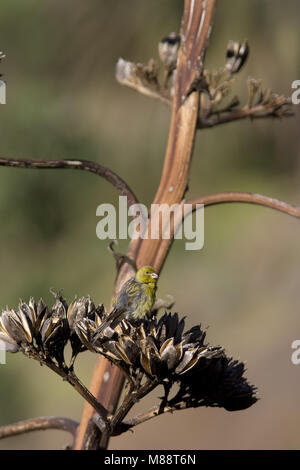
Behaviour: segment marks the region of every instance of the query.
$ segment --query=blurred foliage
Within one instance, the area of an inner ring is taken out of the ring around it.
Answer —
[[[167,140],[170,112],[168,107],[118,85],[114,78],[115,63],[119,57],[134,61],[146,61],[151,57],[157,58],[157,44],[169,32],[179,30],[183,1],[171,0],[142,2],[137,0],[64,0],[2,0],[0,10],[0,48],[7,56],[0,69],[7,83],[7,105],[0,105],[0,156],[38,158],[84,158],[97,161],[118,172],[134,190],[142,202],[150,204],[158,185]],[[258,386],[263,400],[249,410],[231,414],[218,410],[189,411],[159,418],[138,428],[135,433],[113,439],[110,448],[294,448],[299,446],[299,368],[290,364],[291,342],[299,337],[299,222],[267,209],[231,204],[206,210],[205,248],[199,252],[184,252],[184,242],[176,241],[165,266],[159,285],[159,295],[176,294],[176,309],[189,315],[188,324],[197,321],[210,326],[211,343],[225,345],[229,354],[248,361],[248,379]],[[93,175],[74,171],[0,169],[1,262],[0,289],[1,305],[17,305],[20,297],[27,301],[31,295],[50,301],[49,287],[62,288],[67,299],[89,294],[98,302],[109,303],[115,275],[114,263],[105,243],[96,238],[96,207],[103,202],[118,203],[117,194],[106,182]],[[238,190],[258,192],[296,203],[300,201],[299,179],[300,161],[299,109],[295,107],[295,117],[283,121],[238,122],[199,132],[195,148],[189,196],[227,190]],[[290,95],[292,81],[300,78],[299,2],[274,0],[233,0],[217,3],[216,19],[205,66],[214,70],[224,65],[228,39],[250,41],[250,58],[236,82],[236,92],[247,97],[246,79],[249,75],[262,80],[264,85],[281,94]],[[0,365],[0,424],[39,415],[60,414],[80,419],[82,402],[68,386],[37,365],[16,356],[8,356],[6,366]],[[35,434],[0,442],[0,448],[56,448],[66,443],[68,436],[53,432]],[[88,383],[95,358],[88,352],[79,361],[79,376]],[[156,433],[157,425],[168,431]],[[125,251],[127,243],[121,242],[120,248]]]

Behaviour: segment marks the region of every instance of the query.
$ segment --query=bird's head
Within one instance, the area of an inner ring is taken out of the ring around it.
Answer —
[[[143,266],[137,271],[136,276],[137,281],[147,284],[156,284],[158,277],[158,276],[153,267],[149,266]]]

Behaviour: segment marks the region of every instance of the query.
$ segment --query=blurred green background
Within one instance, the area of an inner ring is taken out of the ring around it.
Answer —
[[[8,57],[0,66],[7,84],[7,104],[0,106],[0,156],[26,158],[84,158],[96,161],[118,172],[134,190],[142,202],[149,204],[157,189],[167,140],[170,112],[168,107],[121,86],[114,79],[115,64],[119,56],[135,62],[157,57],[157,42],[169,32],[179,30],[183,1],[95,0],[2,0],[0,10],[0,48]],[[284,449],[300,448],[299,425],[300,366],[291,364],[291,342],[300,338],[299,306],[300,282],[299,221],[266,208],[236,204],[208,208],[205,213],[205,246],[200,252],[186,252],[182,241],[176,241],[165,265],[159,284],[159,296],[175,295],[176,310],[186,315],[189,327],[199,322],[208,329],[207,338],[211,345],[224,345],[228,354],[247,362],[247,376],[258,388],[261,400],[248,410],[230,413],[220,409],[201,408],[160,417],[136,428],[135,432],[111,439],[110,449],[244,449],[261,448]],[[96,239],[96,207],[103,202],[117,203],[117,193],[107,182],[91,174],[62,170],[42,171],[0,168],[0,291],[1,307],[18,305],[19,298],[41,297],[52,303],[49,287],[62,288],[67,299],[90,294],[95,301],[109,305],[115,275],[115,267],[106,242]],[[300,201],[300,160],[299,109],[295,106],[295,117],[286,120],[242,121],[199,132],[195,148],[189,192],[190,197],[221,191],[234,190],[258,192],[296,204]],[[290,96],[292,80],[300,79],[299,1],[290,0],[232,0],[219,1],[206,66],[217,69],[223,65],[227,41],[249,39],[251,51],[248,63],[237,78],[236,90],[246,99],[246,77],[261,78],[265,86]],[[0,365],[0,425],[39,415],[60,415],[80,419],[83,403],[74,391],[51,372],[18,354],[7,356],[7,365]],[[64,432],[48,431],[0,441],[0,449],[60,449],[71,440]],[[82,380],[88,384],[97,357],[86,351],[76,365]],[[138,405],[137,411],[148,408],[158,394]],[[121,250],[126,250],[126,242],[121,242]]]

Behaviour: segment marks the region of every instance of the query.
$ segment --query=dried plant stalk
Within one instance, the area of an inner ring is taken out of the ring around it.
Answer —
[[[187,187],[191,160],[197,125],[199,100],[199,91],[193,91],[193,84],[201,75],[205,53],[212,26],[215,4],[215,0],[185,0],[181,32],[182,40],[178,60],[169,137],[161,180],[154,202],[172,204],[181,202],[183,198]],[[123,379],[122,374],[119,370],[115,371],[109,362],[100,357],[95,368],[91,386],[93,393],[104,406],[111,412],[115,410],[123,387]],[[152,239],[143,239],[140,244],[133,241],[127,254],[130,258],[133,251],[138,267],[150,264],[159,272],[165,262],[172,240]],[[91,443],[85,435],[88,424],[92,417],[93,411],[89,405],[85,405],[76,443],[76,449],[94,448],[97,444],[95,439]],[[117,292],[123,283],[134,274],[132,267],[127,265],[120,271],[116,285]],[[100,447],[105,448],[108,443],[108,438],[104,436]],[[109,395],[113,389],[113,395]]]

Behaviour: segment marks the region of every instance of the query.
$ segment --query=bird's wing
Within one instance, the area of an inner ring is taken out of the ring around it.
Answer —
[[[116,308],[126,308],[130,311],[139,299],[140,295],[142,291],[140,283],[133,279],[129,279],[124,285],[119,294],[117,298],[116,304]]]
[[[137,306],[143,292],[141,284],[134,279],[129,279],[123,286],[116,299],[113,310],[109,314],[98,328],[95,334],[94,339],[95,340],[99,337],[102,331],[109,326],[113,328],[125,317],[127,313],[131,314],[130,313],[135,310],[136,306]]]

